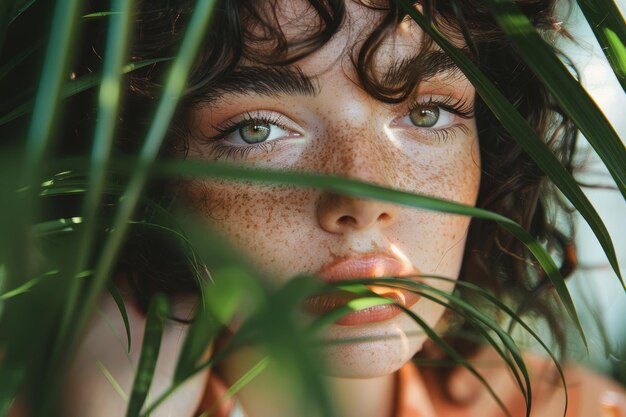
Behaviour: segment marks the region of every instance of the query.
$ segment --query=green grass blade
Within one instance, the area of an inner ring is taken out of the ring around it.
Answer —
[[[418,24],[457,64],[474,86],[483,100],[506,129],[524,150],[537,164],[547,176],[561,191],[588,223],[603,248],[608,260],[623,286],[626,288],[621,274],[614,247],[609,233],[597,212],[582,191],[572,176],[566,170],[514,107],[482,72],[460,51],[451,44],[438,30],[431,26],[421,14],[405,0],[396,0],[403,8]],[[564,300],[567,307],[569,300]],[[576,317],[574,321],[579,322]]]
[[[402,306],[398,306],[420,326],[431,340],[456,362],[463,366],[478,379],[503,411],[508,417],[512,416],[501,399],[495,392],[491,386],[469,361],[457,352],[426,323],[418,316],[410,310]]]
[[[80,231],[74,263],[69,273],[70,285],[67,292],[64,313],[61,319],[56,347],[52,357],[56,359],[57,355],[66,350],[64,344],[67,335],[70,331],[77,308],[77,304],[82,288],[83,281],[74,277],[86,267],[92,254],[98,228],[98,214],[107,173],[106,169],[113,145],[115,128],[117,124],[118,110],[121,98],[123,68],[126,57],[135,1],[127,0],[116,0],[111,4],[112,9],[121,12],[111,18],[109,22],[107,43],[104,57],[103,70],[98,101],[98,112],[91,155],[87,190],[82,209],[83,227]],[[115,292],[111,292],[124,318],[130,347],[130,333],[123,303],[115,297]]]
[[[128,401],[128,396],[123,389],[119,383],[108,369],[99,360],[95,362],[97,367],[118,395],[123,401]]]
[[[47,277],[58,275],[60,271],[58,270],[51,270],[41,275],[31,279],[22,284],[16,288],[0,293],[0,301],[4,301],[17,296],[24,294],[28,292],[34,287]],[[0,290],[2,290],[1,286]]]
[[[198,312],[194,320],[189,329],[179,356],[177,366],[174,375],[174,383],[184,381],[195,373],[199,361],[202,357],[210,343],[216,335],[218,331],[221,327],[209,309],[206,308]]]
[[[517,223],[501,215],[485,210],[441,199],[399,191],[362,182],[339,177],[313,173],[289,172],[270,170],[253,169],[212,162],[192,161],[186,161],[164,162],[157,165],[155,172],[162,175],[177,176],[210,177],[235,180],[247,180],[271,183],[287,184],[305,187],[321,188],[343,194],[364,198],[382,200],[401,205],[428,210],[457,214],[495,221],[523,243],[524,243],[543,268],[551,281],[586,345],[586,340],[572,300],[563,278],[560,274],[556,265],[544,248],[526,231]]]
[[[15,20],[24,12],[34,4],[36,0],[19,0],[14,2],[13,8],[10,20],[9,19],[9,24],[13,22]],[[5,2],[9,3],[9,1],[5,0]]]
[[[233,397],[259,375],[266,370],[270,362],[270,357],[265,357],[247,371],[231,386],[227,390],[223,396],[205,414],[207,416],[213,416],[219,406]]]
[[[89,73],[65,84],[61,93],[61,98],[65,99],[79,93],[95,87],[101,83],[102,74],[98,73]],[[0,126],[8,123],[31,112],[34,107],[34,101],[21,104],[13,110],[0,118]],[[171,60],[172,58],[166,57],[133,62],[125,65],[122,70],[122,75],[144,67],[157,63]]]
[[[131,342],[132,344],[130,324],[125,304],[121,295],[117,287],[113,283],[109,283],[107,286],[108,291],[112,297],[122,317],[124,325],[127,338],[127,352],[130,353],[131,349]]]
[[[560,377],[564,390],[564,416],[566,415],[569,403],[569,397],[564,372],[555,355],[538,334],[511,308],[504,303],[499,299],[484,289],[474,284],[467,282],[430,274],[420,274],[419,277],[423,279],[433,279],[447,281],[454,285],[466,288],[478,294],[487,300],[500,310],[506,314],[512,319],[512,323],[516,323],[522,327],[542,348],[549,356],[553,363]],[[392,278],[382,278],[374,280],[375,284],[404,288],[422,294],[422,291],[431,291],[443,297],[460,306],[476,317],[486,318],[485,323],[492,322],[497,326],[492,329],[500,328],[493,320],[475,307],[454,294],[449,294],[423,283],[405,279]],[[505,334],[510,334],[511,325]],[[438,302],[435,298],[433,301]]]
[[[50,36],[44,60],[43,69],[34,106],[33,113],[26,138],[26,146],[24,164],[22,175],[22,185],[33,185],[40,174],[47,152],[51,145],[51,137],[57,118],[62,89],[68,78],[67,71],[72,52],[72,47],[78,19],[81,1],[77,0],[58,0],[55,5]]]
[[[169,312],[169,308],[166,298],[161,295],[155,295],[151,301],[147,316],[141,352],[126,415],[126,417],[135,417],[139,416],[148,394],[155,370],[159,354],[164,323],[165,318]]]
[[[4,78],[10,72],[21,63],[35,51],[43,46],[45,42],[41,41],[28,46],[12,59],[0,68],[0,79]]]
[[[129,184],[121,198],[112,227],[99,258],[95,270],[96,272],[84,300],[82,310],[77,316],[75,327],[75,332],[78,336],[84,327],[111,272],[134,210],[141,196],[141,192],[147,180],[147,171],[156,158],[179,99],[185,87],[187,76],[202,41],[211,16],[215,1],[199,1],[188,25],[185,37],[178,55],[174,61],[166,82],[163,93],[143,147],[140,153],[138,163]],[[79,341],[75,337],[72,346],[76,346]]]
[[[611,0],[576,0],[579,6],[591,28],[615,74],[623,89],[626,91],[626,26],[624,22],[624,18],[615,3]]]
[[[90,20],[95,19],[104,18],[115,15],[121,14],[121,12],[117,11],[104,11],[100,12],[96,12],[83,15],[82,18],[84,20]]]
[[[591,98],[537,32],[534,27],[518,6],[510,0],[485,0],[501,28],[513,43],[520,55],[559,103],[563,109],[571,118],[603,161],[622,193],[626,198],[626,150],[621,140],[609,122]]]
[[[496,321],[455,295],[432,287],[427,284],[404,279],[392,278],[358,279],[351,285],[366,289],[363,291],[352,291],[345,285],[331,285],[331,288],[343,289],[361,295],[365,292],[367,296],[353,300],[343,307],[332,312],[315,322],[316,327],[328,325],[347,313],[372,306],[391,303],[400,306],[394,301],[383,297],[369,290],[365,285],[378,285],[386,287],[398,287],[414,292],[422,297],[442,306],[462,317],[476,329],[488,342],[509,367],[524,397],[528,416],[532,405],[532,395],[529,375],[519,349],[511,337],[500,327]],[[484,327],[496,334],[507,350],[502,349]],[[524,382],[518,372],[518,368],[522,374]],[[355,309],[348,304],[360,307]],[[507,351],[514,359],[509,358]],[[420,275],[420,278],[429,276]],[[443,300],[448,299],[451,303]]]

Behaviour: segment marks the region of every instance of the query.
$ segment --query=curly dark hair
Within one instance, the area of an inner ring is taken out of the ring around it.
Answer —
[[[307,0],[317,17],[302,29],[298,37],[291,39],[284,34],[274,13],[276,0],[261,3],[250,0],[223,0],[218,3],[198,59],[193,69],[164,153],[179,154],[186,138],[185,113],[195,102],[206,100],[205,92],[234,73],[243,60],[262,66],[280,67],[294,64],[328,42],[344,22],[345,5],[343,0]],[[576,130],[546,89],[518,55],[483,3],[476,0],[456,0],[447,2],[424,0],[418,2],[427,18],[445,32],[463,35],[467,54],[511,102],[534,130],[542,137],[568,170],[572,170]],[[563,231],[556,230],[549,208],[559,203],[558,194],[540,169],[477,96],[475,107],[482,164],[481,185],[476,206],[507,216],[520,224],[562,259],[561,273],[566,276],[571,273],[575,261],[570,229]],[[558,340],[563,338],[564,328],[551,285],[524,245],[493,222],[472,219],[460,279],[488,289],[529,313],[546,320]],[[383,41],[407,16],[395,2],[360,0],[364,5],[384,11],[384,15],[358,50],[352,51],[352,60],[363,89],[382,102],[394,103],[406,99],[413,87],[427,75],[428,67],[417,67],[418,59],[408,60],[401,73],[389,79],[375,71],[377,51]],[[138,290],[138,300],[145,300],[152,291],[193,291],[196,285],[188,278],[192,273],[184,257],[172,255],[171,243],[139,229],[129,240],[120,265],[134,272],[133,284]],[[174,55],[195,2],[187,0],[142,1],[137,12],[135,41],[132,46],[132,59],[141,60]],[[119,145],[122,152],[132,152],[138,145],[134,138],[140,137],[160,89],[166,63],[131,73],[128,78],[128,95],[124,107]],[[516,0],[518,5],[545,37],[557,36],[559,28],[554,19],[555,0]],[[154,185],[151,196],[158,201],[167,201],[171,184]],[[458,349],[468,354],[474,349],[474,344],[452,337]],[[479,303],[468,290],[457,288],[463,296]],[[425,39],[426,46],[432,45],[432,41]],[[469,326],[461,331],[473,331]]]

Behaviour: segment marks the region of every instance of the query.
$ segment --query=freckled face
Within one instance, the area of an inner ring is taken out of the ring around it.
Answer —
[[[228,93],[206,105],[196,106],[188,115],[193,133],[190,138],[189,157],[210,160],[218,159],[251,166],[326,173],[378,184],[393,188],[474,205],[477,193],[480,167],[476,126],[471,113],[474,91],[470,83],[459,73],[448,73],[423,81],[407,102],[391,105],[377,101],[361,88],[349,57],[350,47],[373,27],[372,22],[381,17],[375,12],[347,1],[347,22],[331,41],[314,54],[295,64],[303,74],[313,79],[314,93],[280,93],[271,95],[254,92]],[[414,271],[457,278],[464,249],[469,218],[407,208],[382,202],[337,195],[326,191],[202,180],[187,183],[185,195],[211,225],[245,252],[266,275],[278,285],[301,273],[317,273],[336,261],[388,255],[409,264]],[[369,341],[345,343],[325,350],[334,373],[347,377],[366,377],[385,375],[395,371],[420,349],[426,338],[410,318],[401,313],[387,320],[350,325],[333,325],[323,336],[333,340],[372,337]],[[379,50],[381,66],[419,52],[422,33],[413,24],[403,23],[394,36]],[[410,308],[432,327],[443,314],[443,307],[421,298]],[[451,285],[429,280],[429,284],[451,292]],[[298,15],[298,9],[284,12]]]

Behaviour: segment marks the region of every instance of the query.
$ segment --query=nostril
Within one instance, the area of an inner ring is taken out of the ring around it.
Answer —
[[[391,218],[391,216],[390,215],[386,213],[383,213],[379,215],[378,220],[379,221],[383,223],[387,223]]]
[[[343,226],[349,226],[356,225],[357,223],[356,219],[354,217],[347,215],[343,215],[337,220],[337,224]]]

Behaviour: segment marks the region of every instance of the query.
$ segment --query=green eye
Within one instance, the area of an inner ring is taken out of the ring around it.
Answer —
[[[440,111],[438,107],[434,107],[420,107],[411,111],[409,115],[411,121],[415,126],[420,127],[429,128],[434,126],[439,120],[440,115]]]
[[[241,137],[246,143],[250,144],[254,144],[263,142],[269,138],[271,130],[269,123],[265,123],[251,122],[239,128],[239,132]]]

